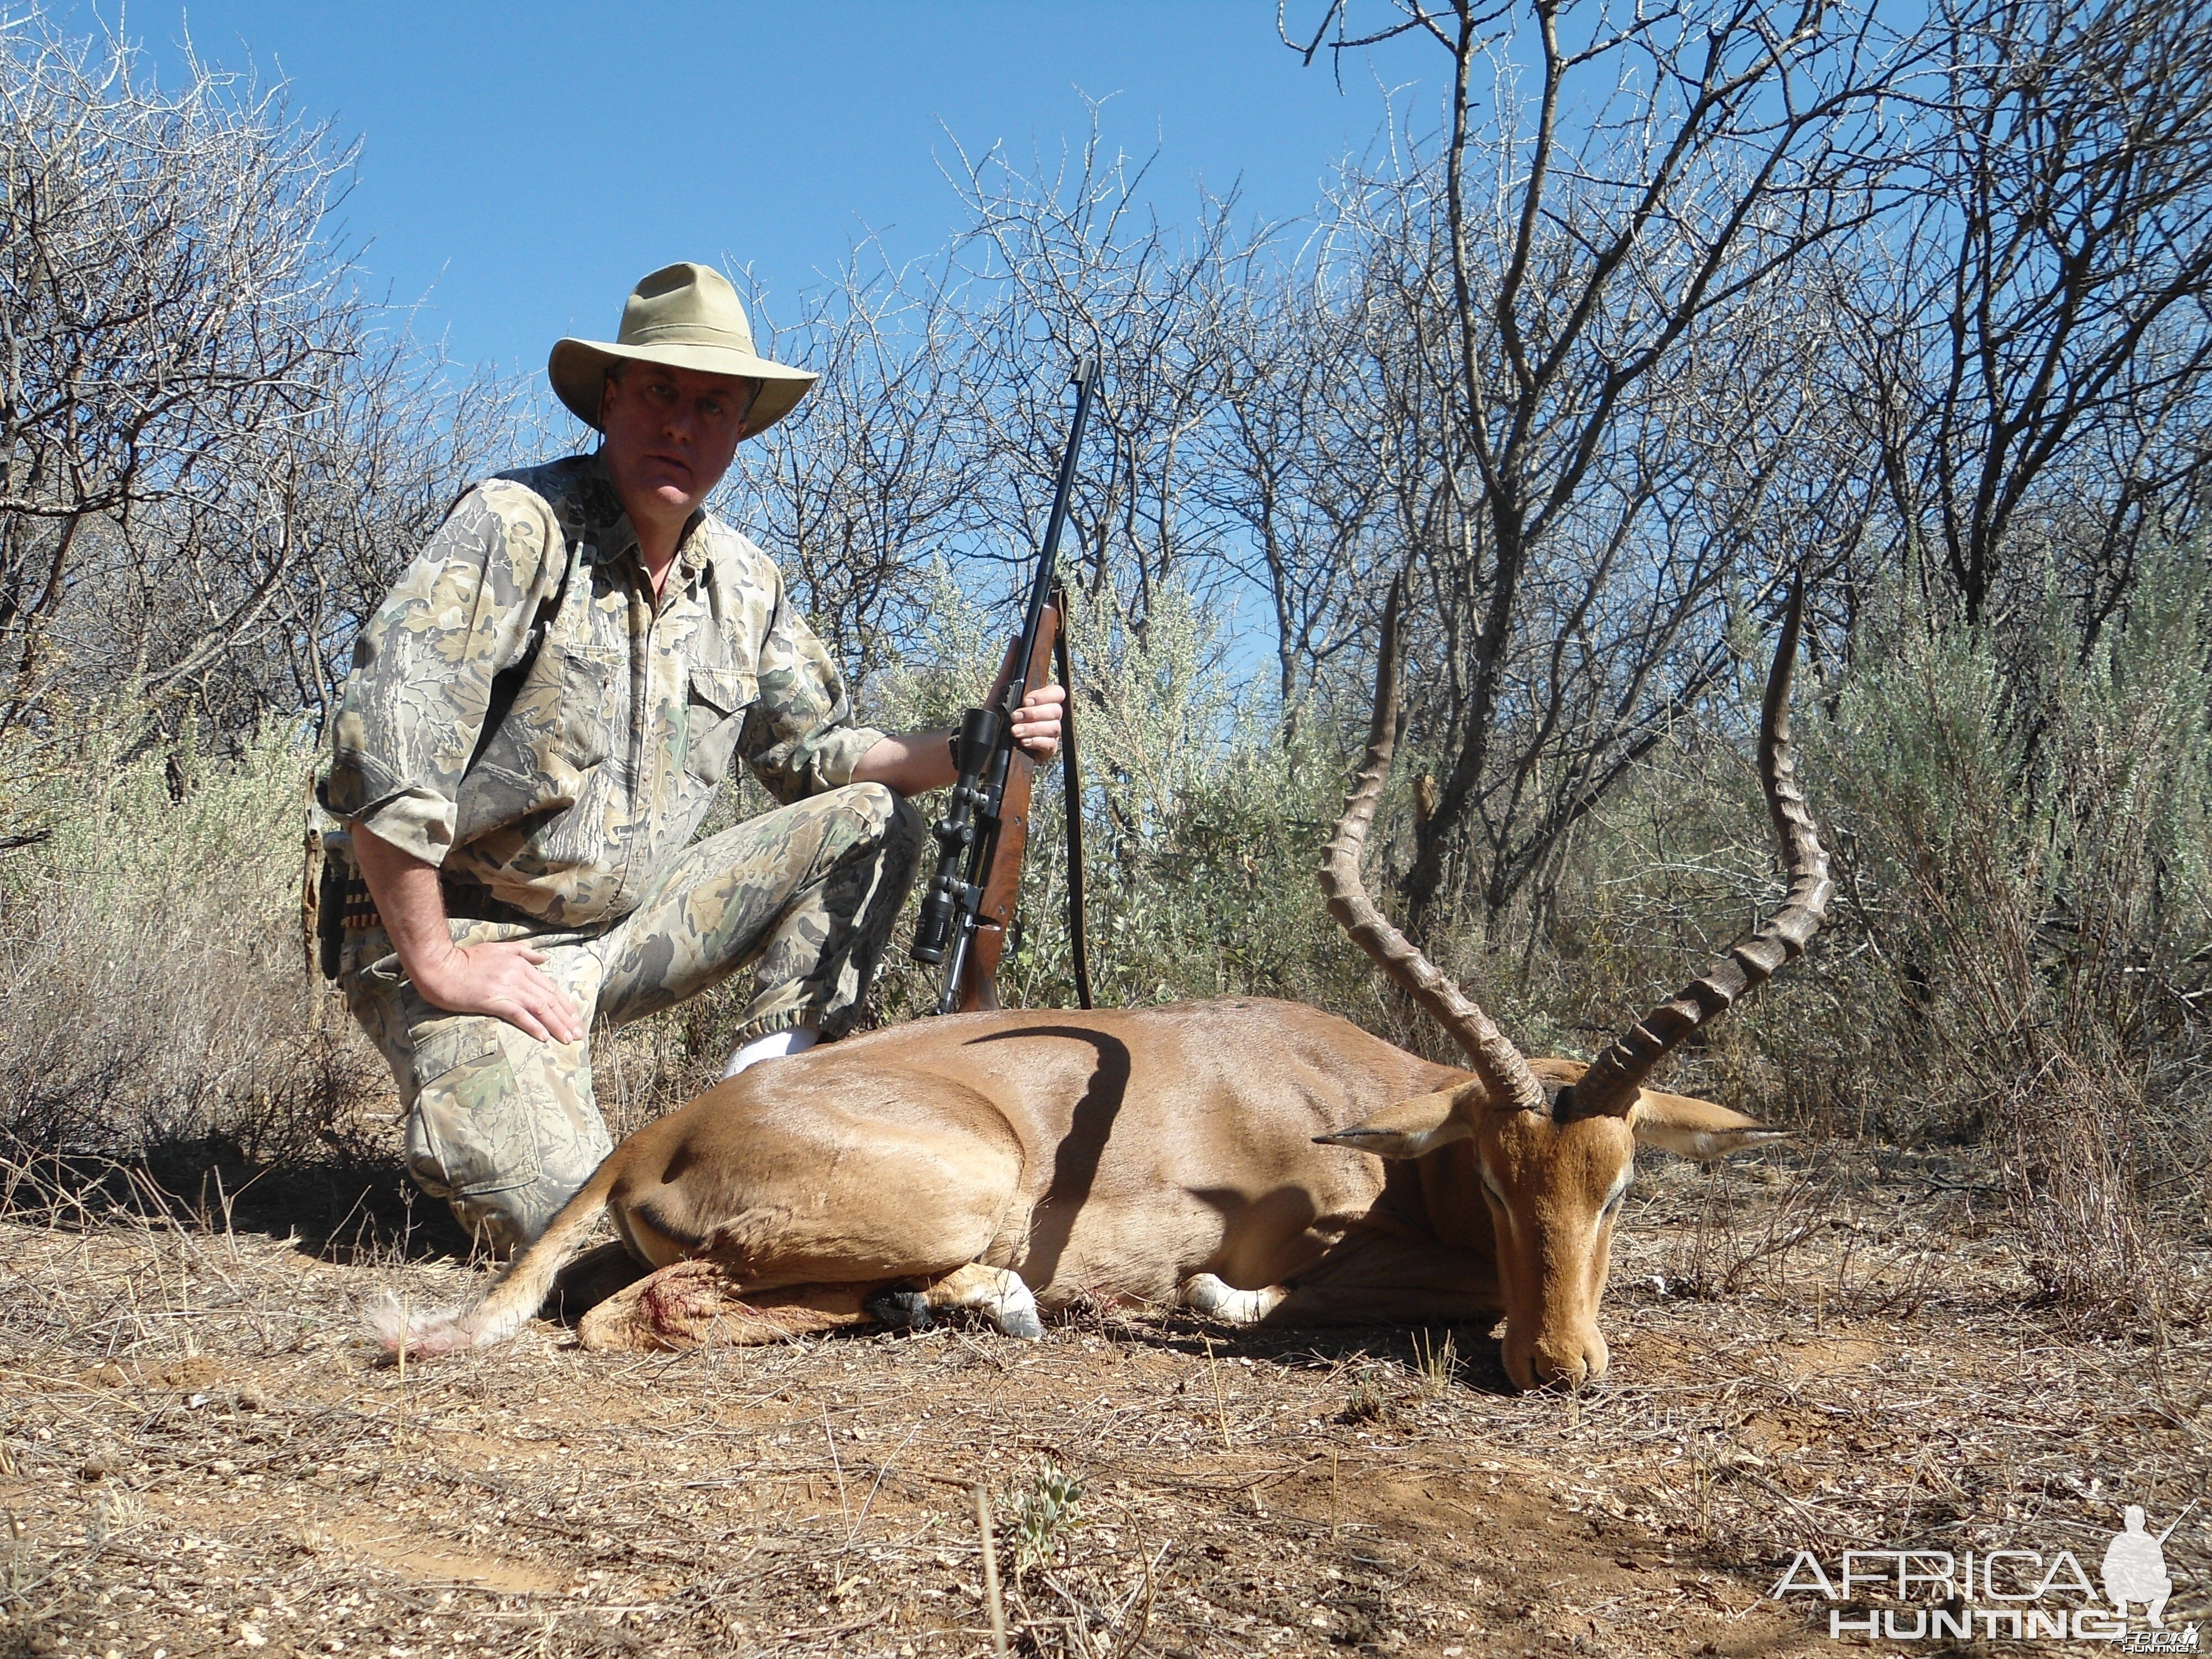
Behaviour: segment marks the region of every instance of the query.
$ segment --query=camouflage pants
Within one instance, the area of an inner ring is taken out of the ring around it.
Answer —
[[[750,994],[732,1042],[811,1022],[834,1038],[852,1022],[914,875],[926,834],[918,812],[883,785],[851,785],[760,816],[690,847],[628,915],[597,931],[574,931],[459,919],[450,924],[457,945],[526,939],[548,957],[541,969],[573,998],[588,1026],[615,1027],[664,1010],[742,972]],[[496,1249],[513,1249],[535,1238],[612,1146],[594,1097],[588,1042],[542,1042],[496,1017],[452,1014],[428,1004],[404,975],[386,933],[370,927],[349,938],[340,978],[350,1008],[389,1061],[405,1106],[405,1158],[411,1176],[428,1194],[447,1200],[465,1228]]]

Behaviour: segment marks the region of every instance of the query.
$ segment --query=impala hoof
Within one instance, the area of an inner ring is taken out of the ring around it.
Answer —
[[[921,1291],[891,1290],[878,1292],[864,1302],[865,1311],[885,1326],[920,1332],[931,1329],[935,1322],[925,1295]]]

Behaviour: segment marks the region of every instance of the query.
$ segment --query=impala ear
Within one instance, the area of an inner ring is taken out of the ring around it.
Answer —
[[[1413,1159],[1456,1141],[1472,1139],[1475,1130],[1467,1117],[1454,1111],[1460,1091],[1446,1091],[1414,1097],[1389,1106],[1361,1122],[1328,1134],[1314,1137],[1316,1144],[1346,1146],[1386,1158]]]
[[[1791,1131],[1768,1127],[1741,1114],[1707,1101],[1643,1091],[1630,1110],[1629,1120],[1635,1139],[1640,1143],[1689,1158],[1710,1160],[1788,1137]]]

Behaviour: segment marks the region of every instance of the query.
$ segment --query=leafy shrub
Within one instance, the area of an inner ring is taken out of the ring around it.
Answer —
[[[257,1163],[301,1156],[343,1113],[385,1083],[384,1068],[337,1003],[308,978],[299,906],[307,758],[293,733],[270,733],[234,761],[210,762],[186,747],[126,757],[136,722],[98,708],[84,712],[66,765],[22,783],[21,817],[46,825],[46,838],[0,860],[0,1139],[20,1149],[138,1157],[161,1144],[223,1137]]]
[[[2125,622],[2086,653],[2066,635],[2056,600],[2025,669],[2002,672],[1987,634],[1900,629],[1890,650],[1854,673],[1822,738],[1842,842],[1844,902],[1872,966],[1853,1002],[1871,1037],[1863,1088],[1890,1093],[1876,1120],[1889,1131],[1992,1142],[2038,1236],[2033,1269],[2053,1295],[2076,1304],[2133,1299],[2149,1269],[2144,1203],[2174,1176],[2201,1184],[2207,1141],[2196,1117],[2212,1064],[2204,1009],[2212,943],[2212,587],[2197,556],[2175,557],[2144,582]]]

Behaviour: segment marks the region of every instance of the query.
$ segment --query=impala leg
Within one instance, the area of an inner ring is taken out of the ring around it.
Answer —
[[[726,1264],[709,1258],[692,1258],[659,1269],[592,1307],[578,1325],[580,1345],[591,1352],[679,1352],[706,1346],[745,1346],[783,1342],[794,1337],[873,1322],[864,1305],[865,1285],[814,1285],[757,1289],[732,1273]]]
[[[653,1269],[623,1240],[619,1239],[583,1252],[561,1269],[541,1310],[541,1316],[573,1325],[594,1307],[648,1274]]]
[[[1006,1335],[1034,1340],[1043,1335],[1036,1298],[1027,1284],[1012,1271],[971,1262],[933,1282],[922,1294],[927,1307],[935,1310],[968,1309],[983,1313]]]
[[[1249,1291],[1234,1288],[1212,1273],[1200,1273],[1186,1280],[1178,1290],[1177,1300],[1182,1307],[1234,1324],[1256,1324],[1263,1321],[1282,1304],[1291,1293],[1285,1286],[1269,1286]]]
[[[1471,1253],[1360,1232],[1337,1247],[1291,1284],[1240,1291],[1209,1272],[1194,1274],[1180,1287],[1176,1301],[1194,1311],[1237,1324],[1323,1325],[1452,1322],[1493,1318],[1503,1309],[1493,1265]]]
[[[1412,1286],[1364,1286],[1305,1284],[1240,1291],[1210,1273],[1199,1273],[1185,1282],[1177,1293],[1179,1305],[1231,1324],[1255,1325],[1271,1322],[1286,1326],[1411,1323],[1439,1321],[1455,1322],[1496,1316],[1495,1296]]]

